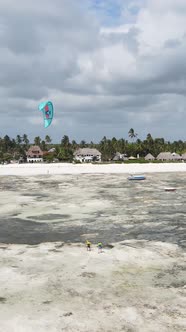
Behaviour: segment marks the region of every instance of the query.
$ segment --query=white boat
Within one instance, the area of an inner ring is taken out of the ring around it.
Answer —
[[[176,191],[176,188],[172,187],[167,187],[163,189],[166,190],[164,191],[171,192]]]

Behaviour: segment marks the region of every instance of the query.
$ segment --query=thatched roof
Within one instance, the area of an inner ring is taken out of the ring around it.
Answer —
[[[152,154],[148,153],[145,157],[145,160],[155,160],[155,158]]]
[[[161,152],[157,157],[156,159],[159,160],[172,160],[173,158],[172,159],[172,154],[169,152]]]
[[[113,158],[113,161],[118,161],[122,159],[122,154],[120,152],[116,152]]]
[[[181,158],[182,160],[186,160],[186,153],[182,154]]]
[[[173,160],[181,160],[182,158],[180,155],[174,152],[173,154],[172,152],[172,156]]]
[[[39,146],[33,145],[35,146],[31,146],[26,153],[27,157],[32,157],[30,158],[39,157],[43,156],[43,152]]]
[[[101,154],[97,149],[93,148],[81,148],[79,149],[74,152],[74,156],[101,156]]]
[[[137,158],[132,156],[131,156],[127,159],[131,160],[135,160]]]
[[[181,158],[182,157],[178,154],[174,152],[175,153],[167,152],[161,152],[157,157],[158,160],[180,160]]]

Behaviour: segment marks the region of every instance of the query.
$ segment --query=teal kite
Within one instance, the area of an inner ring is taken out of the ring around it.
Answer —
[[[46,101],[48,102],[43,102],[39,104],[39,110],[43,112],[44,126],[45,128],[49,127],[52,121],[54,112],[53,105],[51,101]]]

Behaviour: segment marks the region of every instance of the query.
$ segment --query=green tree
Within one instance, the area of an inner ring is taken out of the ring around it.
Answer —
[[[25,134],[23,134],[22,140],[26,148],[27,148],[29,144],[29,140],[27,135]]]
[[[45,138],[45,142],[48,144],[50,144],[52,141],[51,137],[48,135],[46,135]]]
[[[10,162],[12,158],[12,154],[7,152],[3,154],[3,160],[7,162]]]
[[[81,140],[80,145],[81,148],[85,148],[87,145],[85,140]]]
[[[41,138],[38,136],[34,138],[34,144],[40,146],[41,144]]]
[[[131,139],[135,139],[133,138],[137,137],[138,134],[136,133],[135,132],[133,128],[131,128],[128,133],[128,134]]]
[[[78,145],[75,140],[72,140],[71,145],[73,150],[76,150],[78,146]]]
[[[44,140],[42,140],[40,146],[43,152],[44,151],[46,150],[46,144]]]
[[[60,147],[59,152],[58,150],[57,158],[61,161],[70,161],[70,163],[73,159],[73,153],[71,149],[63,147]]]
[[[66,148],[70,146],[70,141],[68,136],[66,135],[64,135],[61,141],[61,145]]]
[[[112,159],[113,159],[113,157],[116,151],[114,147],[113,146],[112,141],[109,139],[108,139],[104,136],[100,143],[99,142],[99,146],[98,148],[102,154],[102,160],[104,161],[108,161]],[[115,143],[115,140],[114,141]]]
[[[118,149],[118,142],[116,138],[114,136],[111,141],[112,146],[113,150],[117,151]]]
[[[20,145],[22,142],[22,137],[19,135],[17,135],[16,138],[16,144]]]
[[[153,155],[155,154],[154,141],[150,133],[148,133],[145,140],[143,142],[142,146],[143,154],[142,152],[143,156],[144,156],[148,154],[149,153],[151,153]]]
[[[8,135],[5,135],[3,139],[3,152],[6,152],[10,150],[12,146],[12,144],[11,140]]]
[[[126,153],[126,148],[127,144],[126,141],[122,138],[118,140],[117,143],[117,151],[123,154]]]

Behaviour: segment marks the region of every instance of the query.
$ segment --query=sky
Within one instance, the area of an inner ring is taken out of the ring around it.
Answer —
[[[12,138],[26,133],[31,141],[38,135],[43,139],[47,135],[51,136],[53,142],[59,142],[64,135],[68,135],[70,139],[80,140],[99,142],[104,136],[128,139],[128,131],[133,128],[139,139],[145,139],[149,132],[154,138],[163,137],[167,140],[186,140],[186,0],[46,0],[0,0],[0,138],[7,134]],[[42,113],[38,111],[38,104],[48,99],[53,102],[55,115],[51,127],[44,129]]]

